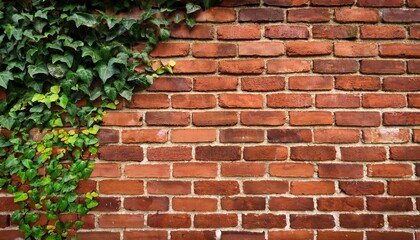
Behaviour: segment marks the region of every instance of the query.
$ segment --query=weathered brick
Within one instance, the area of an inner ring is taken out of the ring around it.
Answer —
[[[354,8],[337,8],[335,11],[335,17],[336,21],[341,23],[354,22],[358,22],[367,23],[369,22],[374,23],[379,22],[380,18],[379,11],[376,9]]]
[[[247,8],[245,9],[241,9],[239,12],[239,21],[242,22],[282,22],[284,19],[284,10],[276,8]]]
[[[236,56],[236,45],[231,43],[194,43],[192,46],[192,54],[194,57],[201,58],[208,58],[219,57],[217,58],[226,57],[232,57]]]
[[[313,23],[326,22],[330,21],[330,14],[329,9],[311,8],[304,8],[300,9],[292,9],[288,10],[287,19],[288,22],[304,22]]]
[[[284,55],[284,44],[279,42],[241,42],[238,44],[239,52],[239,56],[252,57],[250,56],[272,57]]]
[[[328,90],[332,90],[334,81],[333,77],[329,76],[291,76],[288,80],[290,90],[305,91],[317,91]]]
[[[243,158],[246,160],[251,161],[274,160],[286,160],[288,155],[288,152],[286,147],[274,146],[256,146],[254,147],[245,147],[243,152],[244,156]]]
[[[287,24],[289,25],[270,25],[265,27],[265,37],[272,39],[308,39],[309,37],[309,32],[308,27],[300,25],[291,25]]]
[[[358,37],[358,33],[359,31],[357,26],[349,25],[314,25],[312,29],[312,33],[314,38],[319,39],[355,39]]]
[[[221,40],[251,40],[260,39],[261,37],[261,30],[259,25],[231,25],[227,26],[219,26],[217,29],[217,38]]]

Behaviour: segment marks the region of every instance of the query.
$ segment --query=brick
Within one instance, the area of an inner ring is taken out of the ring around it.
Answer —
[[[376,232],[374,231],[368,231],[366,234],[368,239],[371,240],[386,240],[399,239],[414,240],[413,235],[411,232],[407,232],[381,231]]]
[[[195,157],[197,160],[224,161],[230,161],[239,160],[241,157],[241,147],[237,146],[199,146],[195,148]]]
[[[216,211],[217,209],[217,199],[211,198],[186,198],[174,197],[172,201],[172,207],[175,211],[179,211],[200,212],[207,212]]]
[[[308,125],[306,126],[317,125],[332,125],[333,121],[333,117],[331,113],[330,112],[318,111],[308,111],[306,112],[289,112],[290,120],[290,125],[297,126],[301,126]]]
[[[142,161],[143,159],[143,148],[138,146],[119,146],[113,145],[115,146],[101,146],[98,151],[99,157],[102,160],[123,161]]]
[[[409,29],[409,37],[412,39],[420,39],[420,25],[413,25],[415,26],[410,26]]]
[[[386,43],[384,44],[380,44],[379,48],[380,56],[383,57],[401,58],[414,57],[419,57],[420,55],[420,44],[399,43]]]
[[[344,193],[348,195],[376,195],[383,194],[384,192],[384,183],[380,182],[364,181],[354,181],[350,182],[340,182],[339,185],[340,190]]]
[[[341,160],[344,161],[349,161],[354,162],[358,161],[363,162],[369,161],[370,162],[379,161],[383,161],[387,159],[386,152],[385,148],[381,147],[342,147],[340,148],[341,154]]]
[[[264,232],[242,232],[244,231],[238,232],[231,231],[227,232],[222,232],[222,238],[220,239],[227,240],[245,239],[250,240],[263,240],[265,239],[265,235]]]
[[[285,215],[265,214],[243,214],[242,217],[242,224],[243,228],[248,229],[255,229],[262,228],[266,229],[277,228],[284,228],[286,225],[286,219]]]
[[[105,232],[107,231],[95,232],[91,231],[89,232],[77,232],[77,238],[81,240],[97,240],[106,239],[104,238],[111,240],[119,240],[120,238],[120,233],[118,232]],[[4,235],[3,232],[2,235]]]
[[[279,42],[241,42],[238,44],[239,50],[239,56],[251,56],[272,57],[284,55],[284,44]]]
[[[310,215],[303,215],[291,214],[290,218],[290,222],[291,228],[296,229],[325,229],[334,228],[335,226],[334,217],[331,215],[324,214]]]
[[[205,240],[207,239],[211,240],[216,239],[216,233],[213,231],[193,231],[187,230],[189,231],[171,231],[171,239],[174,240]]]
[[[143,181],[135,180],[103,180],[99,182],[99,192],[106,195],[111,194],[136,195],[143,194],[144,192],[144,185]]]
[[[265,172],[265,164],[263,163],[244,163],[240,162],[242,163],[222,163],[221,166],[221,175],[225,177],[239,177],[264,176]]]
[[[261,74],[264,70],[265,65],[264,60],[260,59],[253,59],[251,60],[223,60],[219,61],[219,70],[221,73],[234,74]]]
[[[236,90],[238,85],[238,81],[236,77],[219,77],[215,76],[213,77],[198,77],[194,78],[194,90],[197,91],[203,92],[214,91],[232,91]]]
[[[319,108],[359,108],[360,106],[360,97],[359,95],[347,94],[319,94],[317,95],[316,96],[316,107]]]
[[[9,215],[0,215],[0,227],[5,228],[9,226],[10,224],[10,219]]]
[[[306,8],[302,9],[292,9],[288,10],[287,19],[288,22],[300,22],[315,23],[326,22],[330,21],[330,14],[329,9],[313,8]]]
[[[221,206],[223,210],[240,210],[244,211],[257,210],[264,210],[265,208],[265,198],[261,197],[235,197],[227,198],[227,197],[221,199]]]
[[[213,60],[200,60],[194,59],[196,60],[178,60],[176,61],[176,65],[174,66],[173,71],[175,74],[186,74],[205,73],[212,73],[216,72],[217,68],[217,62]]]
[[[355,126],[366,127],[370,126],[375,127],[380,125],[381,121],[380,113],[378,112],[355,112],[351,111],[353,112],[336,112],[335,115],[336,121],[336,125],[341,126]]]
[[[284,10],[276,8],[244,8],[246,9],[241,9],[239,12],[239,22],[282,22],[284,19]]]
[[[376,44],[370,43],[360,43],[336,42],[338,43],[334,43],[334,52],[335,56],[342,57],[370,57],[377,56],[378,52]]]
[[[236,143],[255,142],[255,143],[264,141],[264,130],[260,129],[247,129],[241,128],[243,129],[224,129],[220,130],[220,142],[223,143]]]
[[[259,5],[260,3],[260,1],[258,0],[223,0],[220,4],[221,6],[234,7],[248,5]]]
[[[382,228],[384,225],[384,216],[379,214],[340,214],[339,218],[340,222],[340,226],[346,228]]]
[[[314,202],[312,198],[306,197],[292,197],[294,198],[286,197],[270,197],[269,200],[269,208],[270,210],[279,211],[307,211],[314,210]]]
[[[285,81],[284,77],[246,77],[241,79],[241,86],[242,90],[247,91],[270,91],[283,90],[285,86]]]
[[[357,61],[353,60],[338,60],[334,59],[336,60],[314,60],[314,66],[313,71],[317,73],[354,73],[358,71],[358,65]]]
[[[385,77],[383,81],[383,89],[387,91],[420,91],[420,77]]]
[[[397,160],[411,160],[413,161],[420,160],[420,147],[418,146],[408,146],[400,147],[394,146],[390,148],[390,159]]]
[[[212,178],[216,177],[217,173],[217,165],[213,163],[174,163],[173,166],[173,176],[176,177],[184,177],[189,178],[187,177],[207,178]]]
[[[222,228],[235,227],[238,225],[238,221],[237,216],[236,214],[198,214],[194,216],[194,227],[199,228]]]
[[[291,90],[306,91],[317,91],[328,90],[332,90],[333,86],[334,78],[330,76],[292,76],[288,78],[289,85],[289,89]]]
[[[295,195],[315,195],[334,194],[335,192],[335,185],[333,181],[304,181],[306,182],[298,181],[292,181],[291,184],[290,188],[290,192]]]
[[[172,95],[171,100],[171,101],[172,108],[191,109],[203,109],[214,108],[216,105],[216,98],[214,95],[208,94],[179,94],[175,95]]]
[[[342,6],[351,5],[355,4],[356,0],[312,0],[311,3],[311,5],[316,6]]]
[[[147,218],[147,225],[154,228],[187,228],[191,227],[191,220],[190,215],[186,214],[162,214],[156,213],[158,214],[149,214]]]
[[[347,178],[356,179],[362,178],[364,174],[363,171],[363,165],[353,164],[319,164],[318,167],[318,176],[321,178],[328,178],[343,179]]]
[[[125,168],[125,176],[129,178],[169,178],[170,176],[170,172],[169,165],[167,164],[151,164],[143,165],[138,164],[134,165],[126,165]]]
[[[117,178],[121,176],[121,165],[117,163],[95,163],[95,165],[92,173],[90,177],[98,177]]]
[[[217,29],[217,38],[221,40],[253,40],[260,39],[261,37],[261,30],[259,25],[231,25],[227,26],[219,26]]]
[[[359,31],[357,26],[349,25],[314,25],[312,29],[313,38],[318,39],[356,39]]]
[[[360,71],[361,73],[370,74],[404,74],[406,69],[404,61],[392,60],[362,60],[360,66]]]
[[[288,192],[289,188],[289,186],[288,182],[284,181],[263,180],[265,181],[244,181],[243,186],[243,190],[245,194],[280,194]]]
[[[269,240],[282,239],[286,239],[305,240],[310,240],[314,239],[314,235],[313,231],[301,230],[286,230],[284,231],[269,231],[268,235],[269,239]]]
[[[390,112],[388,113],[384,113],[383,116],[383,124],[386,125],[402,125],[407,126],[412,125],[416,125],[420,124],[420,112]]]
[[[388,128],[379,128],[377,129],[367,129],[363,130],[363,141],[366,143],[405,143],[409,141],[410,139],[410,135],[408,129]]]
[[[107,126],[141,126],[142,124],[143,114],[139,112],[107,112],[103,118],[103,120],[102,125]]]
[[[240,121],[242,125],[253,126],[280,126],[285,124],[285,112],[281,111],[244,111],[240,113]]]
[[[107,214],[105,215],[100,215],[98,218],[99,227],[104,228],[143,228],[144,226],[144,216],[140,214],[133,215],[125,214]]]
[[[408,0],[407,2],[407,6],[410,7],[420,7],[420,2],[417,0]]]
[[[206,142],[212,142],[216,141],[216,129],[204,129],[198,128],[200,129],[172,129],[171,132],[171,142],[176,143],[187,143]]]
[[[291,147],[291,154],[290,158],[294,160],[299,160],[304,161],[308,160],[319,161],[331,160],[335,160],[336,156],[336,151],[334,147],[330,146],[299,146],[297,147]]]
[[[407,60],[408,73],[416,73],[416,74],[420,73],[420,61],[413,60],[409,60],[408,62]]]
[[[238,120],[237,114],[236,112],[222,111],[214,111],[212,112],[208,111],[206,112],[194,112],[192,116],[192,121],[195,126],[232,126],[237,124]]]
[[[189,43],[166,42],[165,42],[159,42],[150,54],[153,57],[172,57],[187,56],[189,52],[190,47]]]
[[[417,10],[393,9],[387,9],[383,10],[383,20],[384,22],[405,23],[415,23],[420,22],[420,14]]]
[[[355,8],[337,8],[335,11],[335,20],[338,22],[343,23],[354,22],[371,23],[375,23],[380,21],[380,17],[379,12],[377,9]]]
[[[139,130],[123,130],[121,134],[121,139],[122,143],[163,143],[167,142],[168,138],[168,131],[164,129],[143,129]]]
[[[298,6],[303,6],[308,4],[308,0],[264,0],[264,4],[269,5],[285,7]]]
[[[362,100],[362,104],[364,108],[402,108],[407,106],[407,103],[406,96],[401,94],[364,94]]]
[[[420,108],[420,94],[409,94],[408,97],[408,107],[415,108]]]
[[[149,147],[147,150],[147,157],[149,161],[184,161],[191,160],[192,158],[192,147]]]
[[[280,59],[279,59],[274,59],[276,60],[268,60],[267,63],[267,73],[294,73],[309,72],[311,69],[311,61],[303,60]]]
[[[363,240],[363,232],[343,231],[318,231],[318,240],[338,239],[347,240]]]
[[[176,25],[172,25],[170,31],[171,29],[171,36],[172,38],[181,39],[213,39],[215,31],[212,25],[197,25],[193,28],[192,29],[187,26],[183,24],[178,24]]]
[[[190,113],[186,112],[146,112],[145,116],[147,125],[154,126],[185,126],[189,124],[190,120]]]
[[[361,6],[366,7],[399,7],[403,6],[404,2],[404,0],[358,0],[358,4]]]
[[[151,87],[147,89],[148,91],[157,92],[187,92],[192,90],[192,80],[188,78],[180,77],[159,77],[161,78],[154,79],[154,81]]]
[[[372,91],[379,90],[381,87],[381,82],[379,77],[361,76],[337,76],[336,79],[335,83],[335,87],[340,90],[355,91]]]
[[[361,39],[402,39],[406,37],[406,31],[404,27],[400,26],[388,26],[384,25],[380,26],[372,25],[364,25],[360,27],[360,35]]]
[[[169,99],[167,94],[151,94],[149,93],[145,94],[141,94],[135,93],[132,97],[131,101],[127,101],[126,106],[129,108],[138,108],[142,109],[159,108],[168,108],[169,106]]]
[[[191,192],[191,184],[190,182],[180,181],[148,181],[147,186],[147,190],[149,194],[162,194],[179,195],[190,194]]]
[[[194,184],[194,193],[200,195],[232,195],[237,194],[240,192],[239,185],[237,181],[195,181]]]
[[[389,225],[392,228],[419,228],[420,226],[420,217],[417,215],[393,215],[388,217]]]
[[[243,158],[248,161],[267,161],[282,160],[286,160],[288,155],[288,151],[286,147],[276,146],[257,146],[253,147],[244,147],[244,149],[243,154],[244,154]]]
[[[355,143],[359,142],[360,135],[360,131],[356,129],[328,129],[324,128],[326,129],[315,129],[314,132],[314,142],[319,143]]]
[[[399,198],[379,197],[368,197],[367,200],[367,210],[372,211],[409,211],[413,210],[413,206],[412,202],[410,198]]]
[[[414,136],[413,138],[413,142],[420,142],[420,129],[416,129],[414,130],[413,131]]]
[[[268,129],[267,134],[268,142],[273,143],[288,143],[307,142],[311,142],[312,140],[312,133],[310,129]]]
[[[194,16],[196,21],[199,22],[215,22],[220,23],[231,22],[235,21],[236,18],[234,9],[228,8],[217,7],[214,7],[207,9],[204,11],[200,11],[196,14]]]
[[[300,25],[293,25],[287,24],[289,25],[270,25],[265,27],[265,37],[269,38],[270,39],[308,39],[309,37],[309,32],[308,27]]]
[[[313,165],[309,163],[271,163],[269,167],[269,172],[271,176],[280,177],[300,177],[304,178],[313,177],[315,171]]]
[[[369,166],[368,164],[367,175],[370,177],[385,177],[389,178],[394,177],[411,177],[413,174],[412,166],[409,164],[370,164]]]
[[[321,211],[351,211],[364,210],[364,203],[363,198],[353,197],[336,197],[332,198],[319,198],[317,202],[317,209]]]
[[[326,55],[330,55],[332,51],[332,44],[329,42],[325,42],[309,41],[311,42],[303,41],[292,41],[286,43],[286,51],[288,56],[309,56]]]
[[[252,94],[220,94],[219,97],[219,103],[220,107],[225,108],[262,108],[263,106],[263,99],[262,95]]]
[[[100,128],[100,129],[97,135],[96,135],[101,145],[102,144],[117,143],[119,142],[120,134],[118,130],[112,129]]]
[[[124,200],[124,207],[126,210],[133,211],[167,211],[169,208],[169,198],[167,197],[126,197]]]
[[[271,95],[267,95],[267,106],[271,108],[307,108],[312,106],[313,104],[312,96],[309,94],[269,94]]]
[[[236,45],[231,43],[194,43],[192,46],[192,56],[199,58],[208,58],[219,57],[217,58],[226,57],[235,57],[236,55]]]

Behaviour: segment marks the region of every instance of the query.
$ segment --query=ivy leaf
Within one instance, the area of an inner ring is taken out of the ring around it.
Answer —
[[[81,80],[88,84],[90,84],[91,83],[93,79],[93,75],[92,71],[84,68],[85,67],[80,66],[79,67],[76,72],[78,76],[79,76]]]
[[[24,201],[28,199],[28,194],[21,191],[17,192],[15,192],[14,195],[14,203],[20,202]]]
[[[64,109],[65,109],[68,103],[68,99],[67,95],[64,94],[60,96],[60,99],[58,105]]]
[[[65,63],[70,69],[73,64],[73,59],[74,59],[73,55],[68,52],[67,51],[64,55],[60,55],[56,54],[52,55],[52,63],[55,64],[56,62],[60,62]]]
[[[67,67],[65,65],[61,64],[48,64],[47,66],[49,74],[55,78],[60,79],[64,77],[66,73],[67,69]]]
[[[81,26],[93,27],[93,26],[97,24],[97,17],[96,17],[92,14],[91,14],[80,12],[76,13],[74,13],[66,19],[69,21],[74,21],[77,28],[78,28]]]
[[[201,7],[200,6],[193,3],[187,3],[186,6],[186,10],[187,14],[190,14],[195,12],[201,10]]]
[[[13,74],[9,71],[4,71],[0,73],[0,86],[6,89],[7,89],[7,86],[9,81],[14,79],[13,76]]]
[[[99,76],[103,83],[104,83],[115,74],[119,73],[118,69],[112,65],[107,65],[103,63],[102,63],[98,65],[96,69],[98,72]]]
[[[58,94],[60,91],[61,90],[59,86],[53,86],[50,88],[50,92],[56,94]]]
[[[29,181],[32,181],[38,174],[38,172],[34,169],[28,169],[25,174]]]
[[[92,48],[85,46],[81,48],[82,52],[82,57],[86,57],[87,56],[91,57],[93,63],[95,63],[101,60],[102,59],[100,55],[93,50]]]
[[[169,39],[170,37],[170,31],[168,29],[162,28],[161,28],[159,32],[160,32],[160,36],[163,41],[165,41]]]
[[[109,84],[106,84],[104,87],[105,94],[112,100],[115,100],[117,96],[117,90]]]
[[[88,204],[86,204],[87,208],[91,209],[97,206],[98,206],[99,203],[97,201],[88,199],[90,201],[85,202]]]
[[[28,222],[35,223],[39,218],[39,214],[35,213],[29,213],[25,215],[25,221]]]
[[[47,75],[48,73],[48,69],[46,65],[47,64],[38,64],[34,65],[29,65],[28,67],[28,71],[29,75],[33,78],[35,75],[39,74],[43,74]]]

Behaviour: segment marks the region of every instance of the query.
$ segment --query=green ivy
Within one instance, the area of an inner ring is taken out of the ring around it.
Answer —
[[[205,0],[192,3],[179,0],[163,0],[151,1],[137,0],[111,1],[29,0],[15,0],[13,1],[0,1],[0,86],[7,97],[0,100],[0,188],[8,190],[14,197],[14,202],[20,204],[20,209],[14,212],[11,219],[18,224],[26,239],[64,239],[70,237],[68,230],[82,227],[83,223],[79,218],[99,204],[95,199],[99,194],[92,192],[80,194],[76,191],[80,180],[89,178],[94,166],[94,160],[99,144],[97,137],[99,126],[106,109],[115,109],[119,98],[130,100],[135,87],[147,88],[158,75],[167,72],[171,73],[174,62],[165,65],[161,63],[157,69],[152,68],[154,61],[149,58],[149,54],[157,43],[170,37],[169,25],[183,23],[191,27],[196,23],[190,14],[201,9],[200,3],[207,9],[218,0]],[[131,8],[139,8],[141,13],[137,18],[123,18],[121,13]],[[146,44],[142,52],[133,52],[131,46],[140,42]],[[77,221],[63,221],[63,216],[76,213],[78,217]],[[136,71],[139,67],[145,71]],[[39,221],[42,216],[46,221]]]

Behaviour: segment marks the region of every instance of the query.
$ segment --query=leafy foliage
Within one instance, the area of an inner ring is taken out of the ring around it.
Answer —
[[[144,88],[150,85],[158,74],[172,72],[173,60],[166,65],[162,64],[156,69],[152,67],[154,62],[149,57],[149,53],[159,41],[168,39],[170,35],[169,28],[171,24],[184,22],[191,27],[195,23],[191,15],[202,8],[195,3],[186,3],[180,0],[157,0],[153,6],[151,1],[138,0],[110,1],[30,0],[17,0],[15,1],[0,1],[0,87],[3,88],[6,96],[0,100],[0,122],[1,126],[0,145],[0,188],[6,189],[14,195],[14,202],[20,204],[21,208],[13,213],[12,220],[19,223],[19,227],[27,239],[63,239],[68,237],[69,229],[82,227],[80,217],[98,205],[96,192],[90,192],[78,195],[77,187],[80,180],[89,178],[94,166],[94,160],[99,144],[96,134],[99,130],[99,124],[107,109],[115,109],[119,98],[130,100],[134,88],[138,86]],[[135,8],[140,10],[137,18],[124,18],[122,12]],[[146,43],[142,52],[132,52],[131,45],[139,42]],[[202,4],[205,8],[210,7],[217,0],[203,0]],[[78,217],[76,221],[65,221],[67,215],[76,213]],[[41,218],[48,219],[40,222]]]

